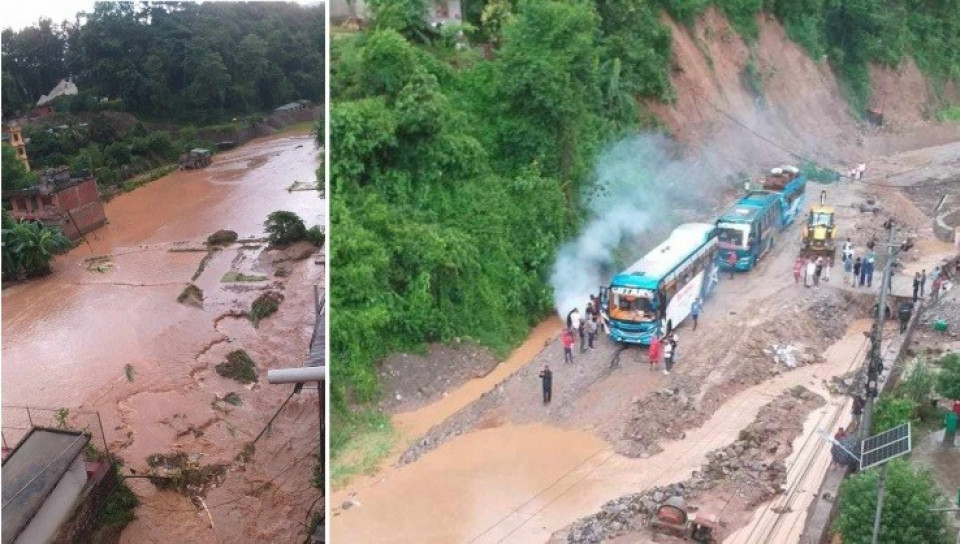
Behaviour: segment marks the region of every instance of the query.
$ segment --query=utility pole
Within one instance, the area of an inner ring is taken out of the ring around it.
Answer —
[[[893,220],[889,219],[884,225],[888,232],[888,239],[887,243],[888,255],[881,280],[880,292],[877,313],[871,337],[871,346],[868,356],[867,383],[865,405],[859,433],[859,437],[861,441],[865,440],[870,434],[874,402],[879,393],[879,381],[883,371],[883,365],[881,347],[883,327],[886,316],[886,306],[887,296],[891,281],[892,267],[899,245],[894,243],[894,235]]]

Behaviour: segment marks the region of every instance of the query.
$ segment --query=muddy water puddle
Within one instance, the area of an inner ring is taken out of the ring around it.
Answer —
[[[309,226],[321,223],[327,208],[316,192],[286,190],[294,181],[315,181],[318,151],[308,133],[262,139],[217,156],[209,169],[173,173],[105,204],[109,224],[87,235],[88,240],[55,261],[53,275],[2,291],[3,359],[2,395],[4,404],[95,410],[101,414],[108,443],[130,469],[144,470],[146,454],[183,450],[208,462],[232,459],[262,428],[290,392],[264,383],[244,386],[215,374],[212,368],[234,349],[246,349],[263,375],[268,368],[300,366],[306,354],[313,325],[313,285],[322,282],[322,268],[309,259],[285,264],[288,275],[279,279],[258,262],[264,244],[234,244],[206,258],[205,237],[219,229],[235,230],[243,238],[263,238],[266,215],[277,210],[295,211]],[[258,445],[264,451],[242,470],[230,474],[219,493],[245,494],[284,468],[286,477],[260,493],[260,507],[237,501],[213,510],[216,526],[213,537],[205,514],[198,515],[189,498],[150,491],[142,480],[137,483],[145,498],[136,521],[124,530],[124,542],[276,541],[292,539],[316,493],[309,492],[313,460],[309,450],[317,446],[318,407],[315,393],[294,398]],[[246,318],[220,316],[248,309],[252,299],[268,286],[285,292],[280,310],[255,328]],[[202,262],[206,265],[195,281],[204,292],[203,308],[176,302],[179,292],[195,277]],[[221,280],[228,271],[264,276],[263,281],[226,283]],[[215,402],[229,392],[242,398],[238,406]],[[229,164],[229,173],[217,170]]]
[[[453,439],[409,466],[384,469],[380,474],[337,492],[332,503],[336,505],[352,497],[362,506],[338,512],[331,525],[336,542],[360,543],[379,542],[388,537],[395,542],[546,542],[552,533],[597,510],[604,502],[624,494],[685,479],[706,460],[706,454],[735,440],[740,430],[752,422],[760,408],[785,390],[800,384],[822,393],[822,381],[849,371],[854,353],[862,345],[864,323],[857,322],[836,350],[829,352],[826,363],[803,367],[746,390],[725,402],[701,427],[688,431],[684,439],[662,444],[663,452],[645,459],[626,458],[615,453],[610,445],[588,431],[561,429],[542,424],[502,426],[480,430]]]

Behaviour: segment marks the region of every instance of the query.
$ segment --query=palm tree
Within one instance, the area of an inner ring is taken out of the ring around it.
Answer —
[[[2,229],[3,261],[4,274],[13,274],[19,279],[46,275],[52,271],[51,263],[55,255],[64,252],[70,248],[72,243],[59,229],[48,227],[39,222],[23,221],[16,221]]]

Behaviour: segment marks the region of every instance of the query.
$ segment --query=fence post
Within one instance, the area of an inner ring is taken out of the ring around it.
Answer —
[[[109,450],[109,447],[106,439],[101,417],[100,416],[99,411],[95,411],[96,414],[101,434],[102,439],[104,443],[104,449],[107,456],[108,461],[112,462],[113,460]]]

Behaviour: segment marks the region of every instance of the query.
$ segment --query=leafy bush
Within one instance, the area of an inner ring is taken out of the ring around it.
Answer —
[[[880,396],[875,403],[874,408],[871,434],[876,434],[903,424],[912,420],[918,404],[911,399],[898,397],[888,393]]]
[[[322,227],[318,225],[316,225],[308,229],[306,236],[307,240],[313,244],[318,247],[323,247],[326,237],[325,233]]]
[[[112,527],[123,527],[132,521],[136,519],[135,510],[140,503],[138,498],[125,482],[125,478],[120,473],[120,468],[118,464],[115,469],[118,473],[117,477],[119,481],[116,488],[107,498],[107,500],[97,519],[97,523],[101,526]]]
[[[881,518],[881,541],[902,544],[951,544],[954,540],[943,512],[930,512],[931,508],[942,506],[946,503],[926,469],[912,467],[906,460],[898,459],[886,464],[886,489]],[[845,544],[868,544],[871,540],[877,500],[878,470],[872,469],[854,475],[845,480],[841,486],[837,502],[839,509],[834,528],[841,535]]]
[[[937,375],[936,386],[937,392],[943,397],[954,400],[960,400],[960,353],[954,352],[946,355],[941,358],[938,363],[940,368]]]
[[[275,211],[270,214],[267,220],[264,224],[270,245],[277,246],[282,246],[305,239],[307,236],[307,230],[302,220],[295,213],[286,211]]]
[[[226,361],[216,365],[215,369],[218,374],[224,377],[230,378],[242,384],[258,382],[258,378],[255,363],[245,351],[241,349],[229,353]]]
[[[4,209],[3,216],[2,243],[3,278],[24,279],[46,275],[52,272],[51,264],[56,254],[66,252],[73,244],[59,229],[48,227],[39,222],[21,221],[13,220]]]
[[[272,292],[268,292],[259,296],[254,300],[248,313],[249,317],[255,326],[263,319],[274,313],[278,310],[283,297],[280,293]]]
[[[238,235],[235,231],[227,230],[219,230],[207,237],[207,244],[212,246],[223,245],[228,245],[237,241]]]

